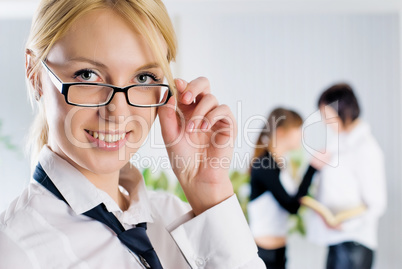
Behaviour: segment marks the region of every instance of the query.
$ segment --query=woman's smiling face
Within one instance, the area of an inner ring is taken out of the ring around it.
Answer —
[[[51,149],[84,173],[107,174],[114,173],[127,163],[131,155],[137,151],[146,138],[156,116],[156,108],[139,108],[128,105],[124,93],[120,92],[115,94],[109,105],[95,108],[80,107],[67,104],[64,97],[54,85],[46,72],[41,72],[41,83],[47,120],[49,127],[49,145]],[[153,54],[146,41],[136,31],[131,25],[111,9],[101,9],[90,12],[76,20],[65,35],[50,50],[46,62],[50,69],[64,82],[94,82],[110,84],[120,87],[141,83],[157,83],[163,81],[163,71],[155,61]]]

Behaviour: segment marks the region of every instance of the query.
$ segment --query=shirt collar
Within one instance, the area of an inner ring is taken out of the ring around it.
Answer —
[[[74,167],[51,150],[46,144],[42,149],[39,155],[39,162],[44,170],[71,207],[74,212],[78,215],[83,213],[93,208],[103,202],[109,212],[113,212],[120,221],[125,224],[134,225],[141,222],[153,222],[151,214],[151,208],[144,181],[140,172],[134,167],[132,168],[135,176],[128,178],[121,178],[118,184],[128,192],[130,199],[130,205],[127,211],[123,212],[112,198],[105,192],[97,188],[80,172]]]

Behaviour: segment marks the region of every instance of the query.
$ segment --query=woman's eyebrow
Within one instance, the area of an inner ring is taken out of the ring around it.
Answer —
[[[66,61],[69,62],[86,62],[96,66],[101,67],[107,69],[107,67],[106,65],[102,63],[88,58],[82,57],[74,57],[76,58],[71,58]],[[154,62],[153,63],[149,63],[142,66],[137,69],[138,70],[143,70],[156,68],[160,68],[160,66],[158,63]]]
[[[159,64],[155,62],[156,63],[152,63],[146,64],[138,68],[137,70],[143,70],[156,68],[160,68],[160,65]]]
[[[108,67],[104,64],[91,59],[83,57],[77,57],[75,58],[71,58],[66,61],[69,62],[86,62],[96,66],[101,67],[106,69]]]

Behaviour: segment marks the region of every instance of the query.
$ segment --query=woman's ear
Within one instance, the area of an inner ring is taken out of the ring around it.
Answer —
[[[35,99],[39,100],[42,94],[41,84],[40,82],[39,75],[35,72],[34,67],[35,65],[33,52],[31,50],[27,49],[26,48],[25,57],[25,65],[26,77],[29,83],[31,88],[34,92],[33,93],[35,97]]]

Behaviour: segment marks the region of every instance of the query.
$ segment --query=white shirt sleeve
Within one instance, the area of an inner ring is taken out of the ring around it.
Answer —
[[[265,268],[264,263],[259,258],[257,252],[257,248],[243,213],[235,195],[195,217],[190,212],[171,225],[168,229],[176,243],[192,268],[199,268],[242,269],[248,268],[252,269]]]

